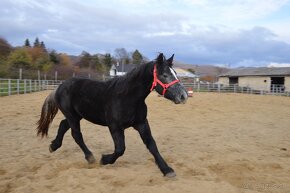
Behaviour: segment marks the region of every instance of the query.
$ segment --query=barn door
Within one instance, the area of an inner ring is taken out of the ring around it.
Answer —
[[[229,77],[229,84],[232,85],[238,84],[238,77]]]
[[[283,93],[285,88],[284,84],[285,80],[285,77],[271,77],[271,92],[278,93]]]

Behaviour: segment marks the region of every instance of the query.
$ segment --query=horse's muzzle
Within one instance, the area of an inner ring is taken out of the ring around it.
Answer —
[[[188,96],[187,92],[185,90],[181,90],[183,91],[178,95],[175,97],[174,102],[176,104],[181,104],[179,103],[185,104],[187,100]]]

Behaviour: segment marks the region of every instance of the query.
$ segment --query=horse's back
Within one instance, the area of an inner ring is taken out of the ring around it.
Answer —
[[[105,97],[106,89],[106,82],[92,80],[88,79],[80,78],[72,78],[67,80],[62,84],[59,87],[56,92],[55,99],[57,104],[62,112],[66,117],[66,114],[77,116],[80,118],[84,118],[94,123],[104,125],[106,124],[104,110],[105,112],[106,96]]]

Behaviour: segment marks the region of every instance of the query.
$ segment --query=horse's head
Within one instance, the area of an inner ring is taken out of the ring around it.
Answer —
[[[187,92],[177,77],[176,73],[173,68],[173,61],[174,53],[167,61],[165,58],[162,53],[157,57],[156,62],[154,65],[154,70],[153,74],[154,78],[151,90],[154,88],[159,94],[172,101],[176,104],[185,103],[188,97]]]

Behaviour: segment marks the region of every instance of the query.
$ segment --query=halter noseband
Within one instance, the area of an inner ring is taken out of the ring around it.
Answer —
[[[176,83],[180,82],[181,81],[177,79],[167,84],[162,83],[158,78],[157,76],[157,72],[156,65],[154,65],[153,76],[153,81],[152,86],[150,90],[151,92],[157,85],[158,83],[163,89],[162,95],[164,96],[165,93],[169,87]]]

